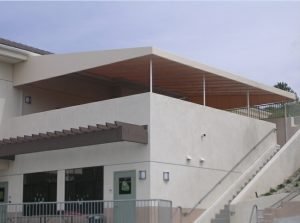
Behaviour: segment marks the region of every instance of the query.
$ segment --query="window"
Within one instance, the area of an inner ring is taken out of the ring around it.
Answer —
[[[57,173],[56,171],[52,171],[50,172],[42,172],[38,173],[24,174],[23,196],[23,202],[47,202],[56,201],[57,189]]]
[[[50,172],[42,172],[38,173],[24,174],[23,193],[23,202],[51,202],[56,201],[57,191],[57,171],[52,171]],[[23,207],[23,212],[24,216],[43,215],[47,214],[48,215],[56,215],[56,206],[55,202],[50,204],[43,204],[39,205],[31,204],[25,204]]]
[[[98,200],[103,200],[103,167],[91,167],[87,168],[83,168],[66,170],[65,181],[65,201],[76,201],[81,200],[79,201]]]

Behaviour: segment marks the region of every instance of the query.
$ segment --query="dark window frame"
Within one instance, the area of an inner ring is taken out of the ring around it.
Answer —
[[[94,166],[92,167],[87,167],[81,168],[69,169],[65,171],[65,201],[84,201],[99,200],[103,200],[104,170],[103,166]]]

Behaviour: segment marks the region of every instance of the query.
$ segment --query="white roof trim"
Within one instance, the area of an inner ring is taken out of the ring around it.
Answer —
[[[180,57],[153,47],[142,47],[138,48],[132,48],[100,51],[65,54],[54,54],[38,56],[30,56],[26,62],[20,63],[15,65],[14,74],[14,85],[16,86],[63,75],[89,69],[122,61],[149,55],[154,55],[201,70],[212,73],[221,77],[236,81],[252,87],[256,88],[278,95],[294,100],[296,97],[294,94],[241,77],[197,62]]]
[[[226,78],[232,80],[242,83],[246,85],[266,91],[272,93],[295,100],[297,96],[293,93],[292,93],[273,87],[262,84],[248,79],[228,72],[208,66],[197,62],[192,60],[186,59],[170,53],[161,50],[156,48],[153,48],[153,54],[164,58],[170,60],[189,66],[198,69]]]
[[[22,50],[12,47],[1,44],[0,45],[0,59],[6,62],[11,63],[15,63],[23,61],[26,61],[28,57],[28,53],[26,51]]]
[[[144,47],[140,48],[121,49],[100,51],[88,52],[75,53],[67,54],[56,54],[44,55],[37,57],[29,57],[26,62],[20,63],[15,66],[14,75],[14,85],[16,86],[25,84],[37,81],[51,78],[63,75],[93,68],[118,62],[131,59],[148,55],[151,55],[152,51],[152,47]]]

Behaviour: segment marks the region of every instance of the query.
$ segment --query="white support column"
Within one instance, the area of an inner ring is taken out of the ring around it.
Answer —
[[[152,69],[152,59],[150,59],[150,84],[149,82],[150,86],[150,92],[153,92],[153,88],[152,83],[153,85],[152,72],[153,72]]]
[[[203,105],[206,106],[206,82],[205,75],[203,75]]]
[[[65,170],[58,170],[57,173],[57,202],[64,202],[65,200]],[[63,209],[63,206],[58,205],[58,207],[56,207],[60,210]]]
[[[284,111],[285,125],[285,144],[288,140],[288,127],[287,124],[288,126],[287,111],[287,103],[284,103]]]
[[[11,203],[22,203],[23,201],[23,195],[24,191],[23,182],[24,178],[23,174],[19,174],[21,175],[13,175],[9,177],[8,184],[8,202]]]
[[[250,93],[248,89],[247,91],[247,112],[248,118],[250,115]]]

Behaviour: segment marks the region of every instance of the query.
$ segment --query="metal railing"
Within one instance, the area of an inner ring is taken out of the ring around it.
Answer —
[[[61,202],[47,202],[29,203],[11,204],[13,203],[0,204],[0,223],[78,223],[172,223],[172,202],[165,200],[115,200],[113,201],[83,201]]]
[[[228,111],[241,115],[247,116],[252,118],[261,119],[284,118],[282,117],[293,117],[300,116],[300,103],[298,102],[292,102],[288,103],[282,102],[278,102],[280,103],[274,103],[258,105],[253,106],[249,107],[250,108],[246,107],[235,108],[227,110]]]
[[[253,146],[238,162],[222,177],[207,193],[197,202],[189,212],[185,213],[184,212],[184,216],[190,215],[200,204],[212,194],[215,190],[217,188],[221,185],[223,181],[228,178],[228,176],[232,174],[243,162],[245,160],[264,142],[272,133],[276,132],[276,128],[275,128],[270,131]]]
[[[281,207],[283,203],[291,200],[299,195],[300,195],[300,190],[295,190],[297,191],[293,191],[288,194],[278,201],[271,205],[271,208],[277,208]]]
[[[253,217],[256,216],[256,220],[254,221],[257,223],[258,221],[258,215],[257,214],[258,210],[258,206],[256,204],[254,205],[253,205],[250,216],[249,223],[253,223]],[[254,214],[255,212],[255,216]]]
[[[296,190],[298,191],[293,191],[289,193],[285,196],[271,205],[270,208],[280,208],[284,202],[290,201],[291,200],[296,197],[300,195],[300,190]],[[252,210],[250,216],[249,223],[252,223],[254,215],[256,218],[256,223],[263,223],[265,218],[264,215],[267,215],[265,214],[263,209],[259,210],[256,204],[254,206],[253,204]],[[255,216],[254,214],[255,212]]]

